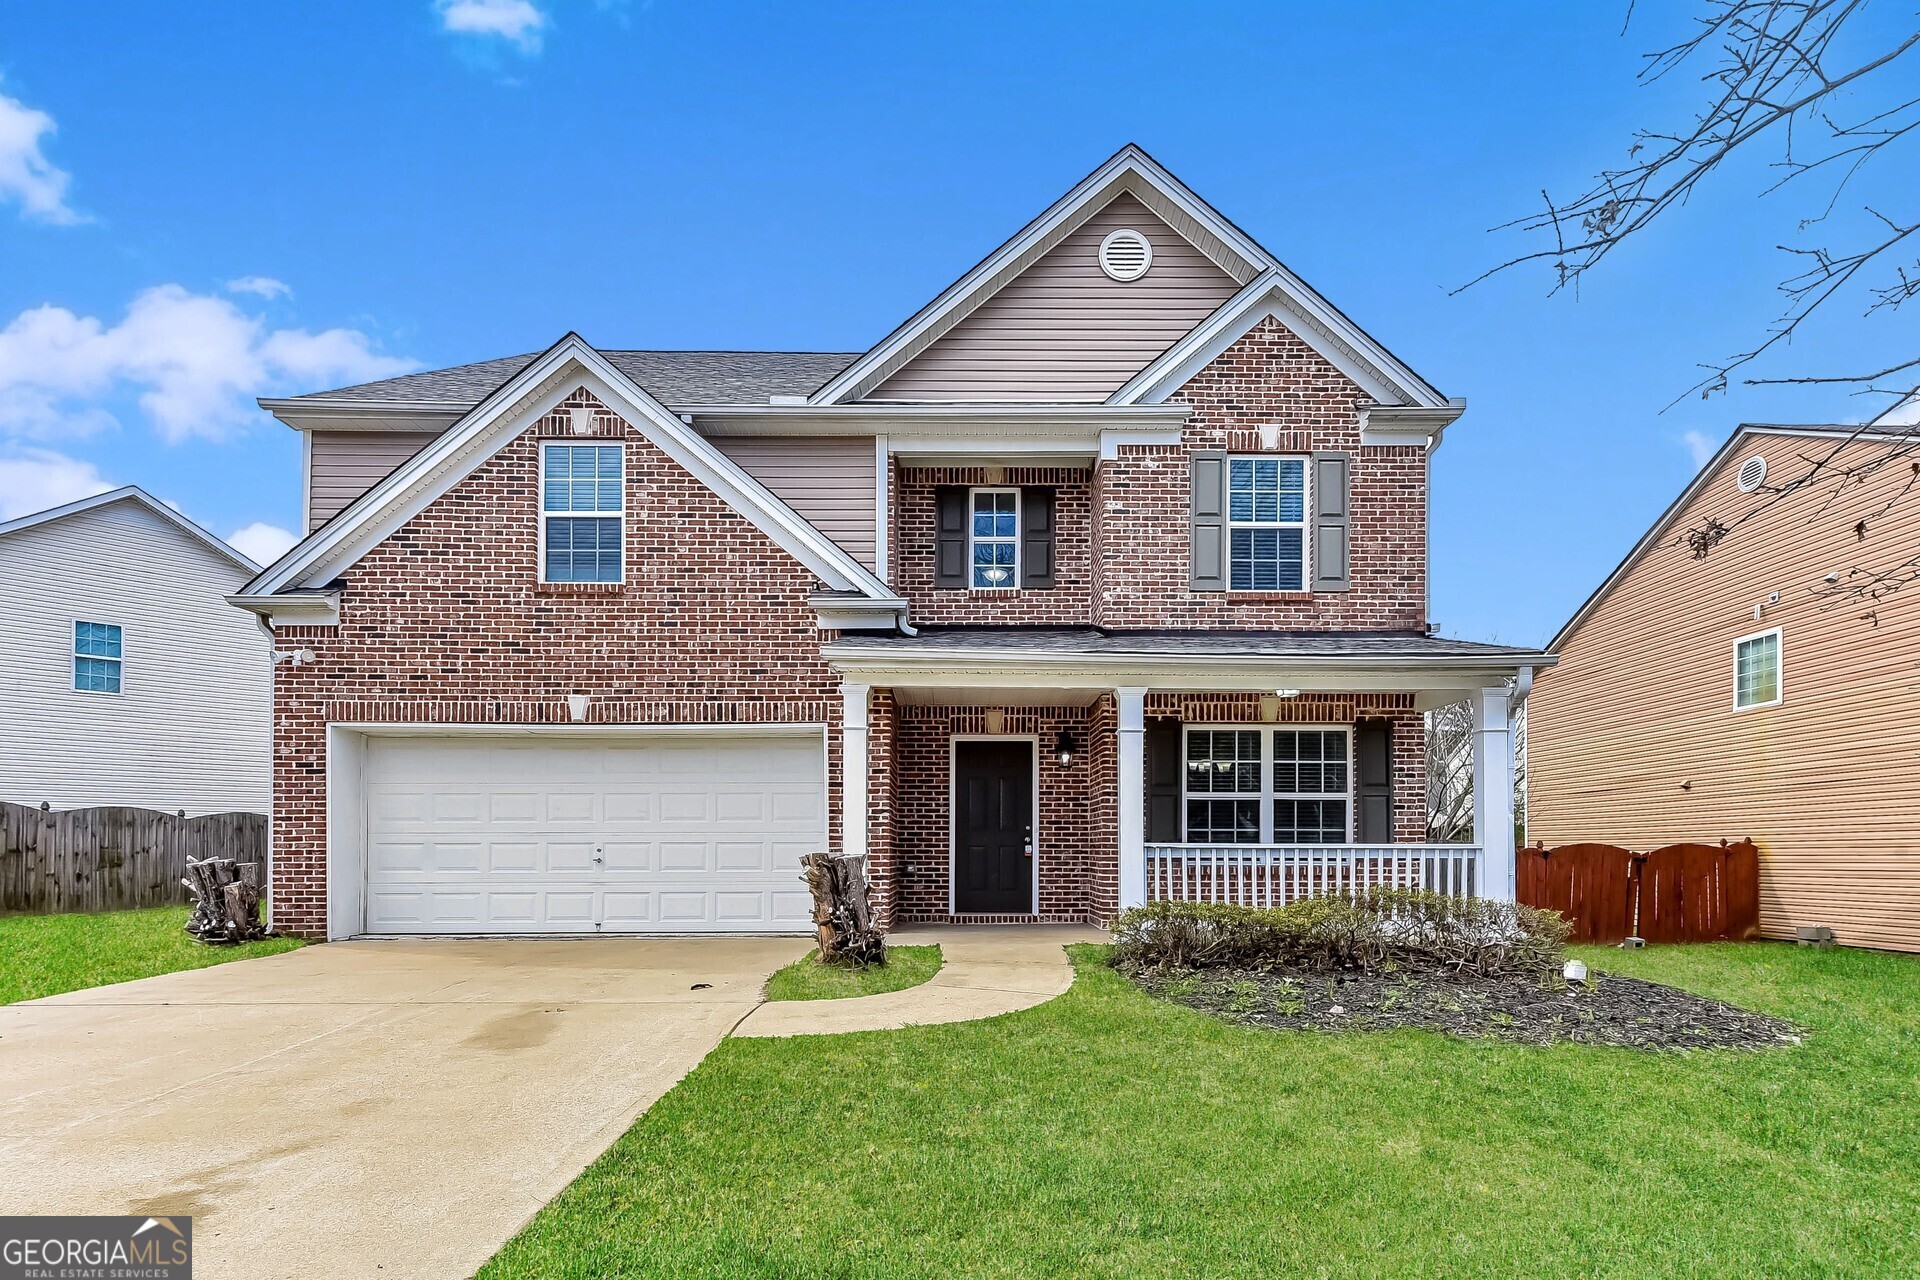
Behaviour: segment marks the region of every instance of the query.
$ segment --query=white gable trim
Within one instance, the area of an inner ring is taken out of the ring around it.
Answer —
[[[1464,410],[1464,402],[1451,402],[1284,267],[1276,265],[1249,284],[1112,395],[1109,406],[1160,404],[1246,333],[1271,316],[1282,323],[1382,405]]]
[[[586,388],[832,588],[876,599],[897,599],[881,581],[575,335],[570,334],[468,413],[465,417],[244,589],[242,596],[252,599],[297,589],[323,587],[444,494],[580,386]]]
[[[1263,248],[1199,198],[1137,146],[1129,143],[1014,236],[810,398],[811,405],[838,404],[865,395],[901,368],[1122,192],[1131,193],[1241,284],[1279,265]]]
[[[229,544],[135,486],[124,487],[0,523],[0,536],[47,524],[122,501],[132,501],[186,533],[246,571],[257,574],[261,567]]]

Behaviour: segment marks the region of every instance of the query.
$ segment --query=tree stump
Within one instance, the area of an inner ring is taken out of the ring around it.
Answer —
[[[886,963],[884,936],[874,924],[864,858],[814,853],[803,857],[803,877],[812,895],[820,961],[829,965],[873,965]]]
[[[259,863],[236,863],[233,859],[215,858],[186,862],[186,876],[181,882],[195,898],[185,930],[203,942],[219,945],[229,945],[271,937],[271,931],[259,921]]]

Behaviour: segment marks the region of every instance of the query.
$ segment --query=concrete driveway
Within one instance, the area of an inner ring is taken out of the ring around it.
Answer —
[[[208,1280],[327,1276],[466,1277],[704,1056],[757,1001],[766,976],[807,951],[804,939],[359,942],[327,945],[0,1008],[0,1198],[7,1213],[192,1214],[197,1277]]]

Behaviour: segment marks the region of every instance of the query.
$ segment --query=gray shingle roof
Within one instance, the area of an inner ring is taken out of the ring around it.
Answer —
[[[929,654],[951,651],[988,651],[1069,656],[1236,657],[1323,658],[1369,657],[1522,659],[1545,656],[1536,650],[1408,633],[1360,632],[1183,631],[1109,631],[1097,628],[922,627],[916,636],[858,632],[847,633],[833,643],[836,650]]]
[[[772,395],[808,395],[857,358],[858,353],[709,351],[608,351],[600,353],[656,398],[669,405],[726,404],[766,404]],[[337,401],[443,403],[472,407],[530,363],[539,352],[416,373],[295,398]]]

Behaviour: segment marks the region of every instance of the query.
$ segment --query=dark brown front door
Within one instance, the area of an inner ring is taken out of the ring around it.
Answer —
[[[955,825],[954,908],[957,913],[1031,914],[1033,910],[1033,743],[964,741],[955,744],[954,803]]]

